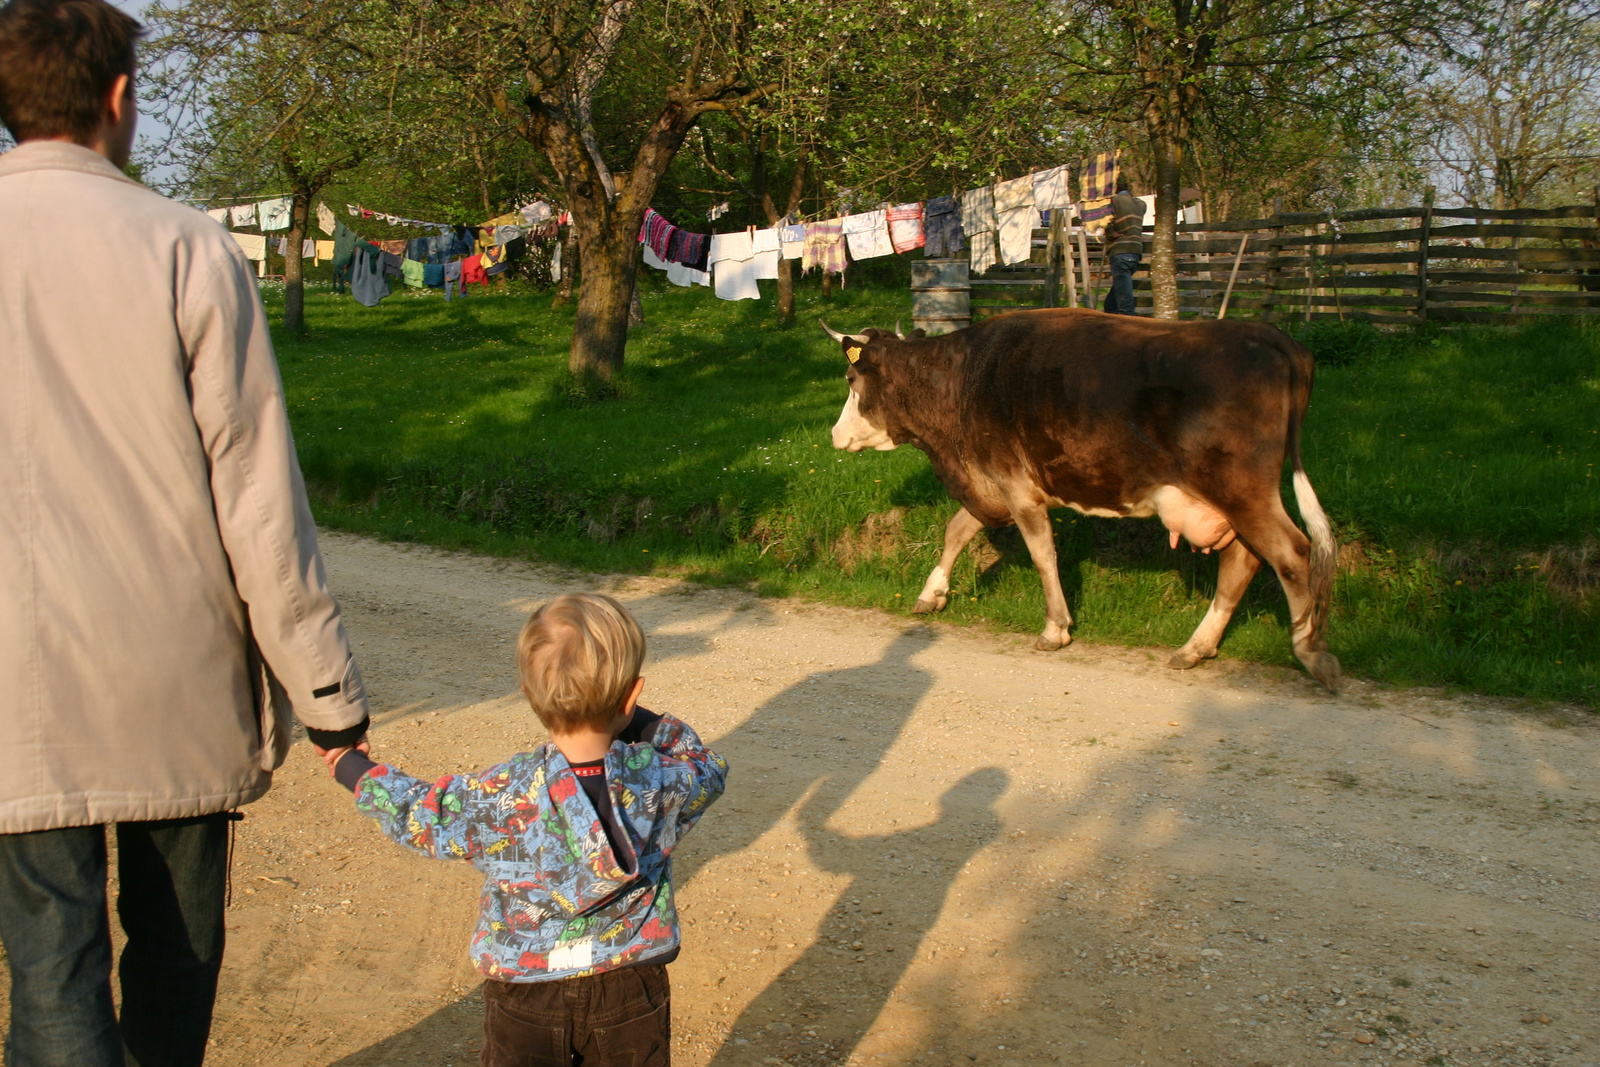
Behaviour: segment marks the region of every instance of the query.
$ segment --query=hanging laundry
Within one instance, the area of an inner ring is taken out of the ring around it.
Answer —
[[[514,240],[522,238],[522,227],[513,225],[497,225],[494,230],[494,243],[499,246],[503,246]]]
[[[708,262],[714,268],[717,263],[725,260],[746,261],[753,257],[754,251],[750,231],[739,231],[734,233],[718,234],[711,235]]]
[[[403,279],[404,275],[402,255],[385,251],[381,251],[382,272],[387,276]]]
[[[724,201],[708,209],[707,215],[708,220],[715,221],[723,217],[729,211],[729,201]]]
[[[520,235],[504,243],[504,260],[508,265],[513,264],[525,256],[528,249],[527,239]]]
[[[466,285],[475,283],[480,284],[486,288],[488,281],[481,255],[472,255],[461,261],[462,267],[461,278],[464,296]]]
[[[669,262],[666,269],[668,281],[674,285],[686,287],[694,285],[708,286],[712,285],[712,277],[709,273],[678,263]]]
[[[925,241],[924,246],[924,257],[934,258],[954,255],[964,250],[962,224],[955,196],[940,196],[927,201],[924,207],[923,225]]]
[[[843,231],[847,239],[851,260],[858,261],[893,254],[894,249],[889,237],[885,210],[879,209],[843,217]]]
[[[264,262],[266,255],[266,239],[263,235],[242,234],[234,232],[230,234],[243,252],[246,259],[257,262]]]
[[[228,224],[230,211],[226,206],[221,208],[210,209],[205,212],[211,219],[225,226]]]
[[[404,255],[408,258],[421,262],[425,262],[429,253],[428,238],[413,238],[407,240]]]
[[[292,196],[262,202],[257,205],[261,228],[264,232],[290,229],[293,204]]]
[[[677,227],[652,208],[648,208],[642,221],[638,241],[649,245],[657,257],[663,260],[669,258],[671,241]]]
[[[824,273],[842,273],[847,265],[842,217],[829,220],[807,224],[805,242],[802,257],[802,271],[808,271],[814,267],[820,267]]]
[[[336,245],[333,240],[319,240],[314,241],[315,249],[315,254],[314,258],[316,262],[330,261],[334,258]]]
[[[347,212],[352,217],[359,217],[362,213],[358,205],[347,204]]]
[[[890,240],[895,253],[904,253],[916,248],[924,246],[925,240],[923,229],[923,205],[919,202],[894,205],[887,209],[886,215]]]
[[[981,274],[990,269],[996,262],[996,245],[995,234],[992,230],[968,235],[970,247],[970,271],[974,274]]]
[[[485,228],[493,229],[502,226],[520,226],[523,220],[518,212],[510,212],[489,220],[483,224]]]
[[[641,245],[642,259],[645,266],[666,272],[672,264],[656,255],[654,251],[647,242]]]
[[[416,259],[406,258],[402,262],[402,272],[405,285],[411,288],[423,288],[425,284],[425,277],[424,264]]]
[[[366,242],[361,242],[356,245],[351,272],[351,294],[358,302],[368,307],[373,307],[390,294],[383,262],[384,253],[377,247]]]
[[[484,251],[481,259],[485,267],[486,276],[496,276],[505,272],[509,266],[509,262],[504,259],[504,246],[496,245]]]
[[[1115,152],[1101,152],[1085,163],[1080,176],[1080,192],[1082,201],[1108,200],[1113,196],[1120,169],[1120,151]]]
[[[1035,208],[1041,211],[1064,209],[1072,203],[1072,196],[1070,187],[1071,169],[1066,164],[1032,174]]]
[[[462,280],[463,276],[463,261],[455,261],[442,265],[445,296],[448,303],[452,298],[452,290],[458,297],[466,295]]]
[[[1037,212],[1034,204],[1032,175],[998,183],[994,187],[997,239],[1000,260],[1007,265],[1030,259],[1032,230],[1037,219]]]
[[[405,255],[407,243],[405,239],[393,239],[374,242],[380,249],[386,253],[399,257]]]
[[[672,235],[666,255],[661,258],[677,263],[701,273],[707,272],[709,267],[708,257],[710,246],[710,235],[694,233],[678,227]]]
[[[316,212],[319,230],[331,237],[334,232],[335,216],[331,209],[323,202],[319,201]]]
[[[562,260],[563,242],[557,239],[551,258],[551,273],[552,281],[559,283],[562,278]]]
[[[780,250],[783,259],[794,259],[801,258],[805,242],[805,226],[801,224],[790,224],[782,227],[780,231]]]
[[[778,231],[775,227],[765,229],[757,229],[752,232],[752,252],[757,255],[770,252],[779,252],[781,245]]]
[[[256,203],[235,205],[229,210],[234,228],[255,225],[257,221],[257,214]]]
[[[441,263],[429,263],[424,265],[424,286],[431,288],[439,288],[443,286],[445,265]]]
[[[979,233],[995,231],[997,225],[994,205],[993,186],[981,187],[961,193],[961,220],[964,233],[969,239]]]
[[[759,299],[758,269],[751,232],[747,230],[735,233],[711,235],[708,257],[714,281],[714,291],[719,298],[726,300]]]
[[[1097,235],[1103,230],[1115,213],[1110,197],[1101,200],[1087,201],[1079,205],[1079,220],[1085,230],[1092,235]]]
[[[549,204],[541,200],[536,200],[518,209],[525,224],[531,227],[539,225],[550,219],[553,212]]]

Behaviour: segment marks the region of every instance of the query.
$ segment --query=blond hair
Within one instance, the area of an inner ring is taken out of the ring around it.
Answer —
[[[568,594],[554,598],[530,614],[518,638],[517,663],[521,684],[534,712],[552,733],[568,733],[585,727],[605,729],[619,713],[642,666],[646,650],[645,637],[635,620],[617,600],[603,594]]]

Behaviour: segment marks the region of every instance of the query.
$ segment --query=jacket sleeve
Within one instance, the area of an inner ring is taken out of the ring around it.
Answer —
[[[238,250],[220,245],[210,251],[215,266],[197,271],[180,297],[179,326],[186,345],[192,410],[208,458],[216,519],[238,594],[246,606],[253,639],[300,720],[314,731],[346,731],[345,743],[357,739],[367,719],[367,698],[334,597],[328,591],[314,525],[291,434],[282,386],[255,280]]]
[[[356,808],[377,821],[385,835],[398,843],[433,859],[471,859],[481,853],[485,829],[490,837],[503,837],[505,832],[474,825],[473,813],[482,794],[473,784],[484,776],[448,775],[430,783],[393,768],[380,763],[363,776],[355,787]]]
[[[694,825],[714,801],[721,796],[725,788],[728,766],[723,758],[705,746],[694,730],[685,723],[669,715],[661,715],[648,741],[678,773],[671,775],[665,790],[675,793],[679,802],[675,818],[676,836],[680,836]]]

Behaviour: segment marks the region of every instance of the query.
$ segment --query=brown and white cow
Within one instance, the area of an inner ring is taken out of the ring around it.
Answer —
[[[1066,506],[1096,517],[1159,517],[1172,536],[1221,555],[1216,595],[1204,619],[1169,665],[1186,669],[1215,654],[1226,625],[1263,559],[1274,568],[1288,597],[1295,655],[1329,690],[1338,687],[1340,664],[1326,647],[1325,629],[1335,558],[1332,530],[1301,463],[1299,438],[1313,383],[1313,357],[1307,349],[1271,325],[1225,321],[1172,321],[1060,309],[1013,312],[940,337],[908,339],[875,329],[848,336],[821,325],[844,347],[849,395],[831,435],[835,448],[889,450],[908,443],[924,451],[948,492],[963,505],[947,526],[943,551],[914,608],[921,613],[945,608],[954,561],[980,528],[1017,524],[1044,582],[1047,623],[1035,646],[1048,652],[1069,643],[1072,620],[1061,585],[1049,508]],[[1285,511],[1279,488],[1284,459],[1292,459],[1294,495],[1311,536],[1304,535]]]

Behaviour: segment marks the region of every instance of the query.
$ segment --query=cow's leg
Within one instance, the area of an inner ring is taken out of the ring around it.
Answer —
[[[1339,662],[1326,648],[1325,643],[1315,633],[1315,601],[1310,582],[1310,541],[1283,509],[1275,495],[1272,503],[1257,515],[1247,513],[1234,523],[1239,534],[1275,571],[1285,592],[1288,603],[1294,653],[1310,674],[1331,691],[1338,691],[1341,670]]]
[[[983,525],[963,506],[952,518],[946,526],[944,548],[939,564],[932,570],[914,607],[914,613],[925,613],[944,610],[947,605],[951,578],[954,562]]]
[[[1187,643],[1172,655],[1169,666],[1176,669],[1191,669],[1202,660],[1216,655],[1220,640],[1231,617],[1260,566],[1261,560],[1241,541],[1236,539],[1221,550],[1216,593],[1206,614]]]
[[[1060,581],[1054,535],[1047,509],[1041,505],[1013,507],[1013,515],[1041,577],[1046,600],[1046,625],[1034,646],[1041,651],[1054,651],[1072,642],[1069,630],[1072,620]]]

